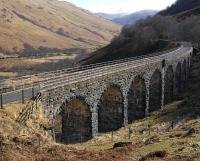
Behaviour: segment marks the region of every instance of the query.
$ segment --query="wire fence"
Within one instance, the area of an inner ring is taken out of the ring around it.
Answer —
[[[157,136],[164,134],[172,134],[171,131],[174,134],[179,134],[179,133],[183,135],[184,136],[191,132],[189,132],[185,130],[180,130],[180,127],[184,126],[187,121],[187,118],[189,118],[193,116],[197,111],[193,112],[195,113],[191,113],[185,116],[180,117],[176,117],[178,118],[171,121],[165,122],[160,122],[162,123],[156,125],[152,125],[148,124],[143,127],[134,127],[131,125],[126,126],[120,130],[114,131],[115,130],[106,133],[97,135],[93,142],[97,143],[102,142],[103,145],[106,142],[111,142],[111,143],[128,141],[132,141],[134,137],[138,137],[143,136],[145,140],[145,136],[148,140],[148,137]],[[63,134],[61,129],[61,131],[55,131],[53,127],[52,126],[51,132],[54,139],[57,142],[68,144],[80,143],[84,143],[92,139],[91,133],[87,131],[84,130],[82,131],[77,132],[75,128],[73,133],[70,129],[68,133]],[[197,108],[198,112],[200,111],[200,108]]]
[[[183,133],[183,131],[177,130],[177,127],[182,126],[183,126],[185,122],[181,119],[178,119],[163,123],[162,123],[157,126],[153,126],[153,127],[149,124],[150,125],[146,125],[146,127],[141,128],[137,128],[131,127],[129,126],[125,127],[126,134],[125,135],[125,139],[124,137],[120,137],[119,139],[120,132],[116,131],[111,131],[110,134],[110,141],[113,142],[119,141],[130,140],[135,136],[140,136],[144,135],[146,137],[154,135],[156,135],[158,136],[162,134],[165,134],[172,131],[174,132],[178,132]]]

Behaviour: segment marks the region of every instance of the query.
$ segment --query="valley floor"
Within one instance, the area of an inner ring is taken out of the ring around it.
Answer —
[[[189,82],[188,83],[186,89],[177,100],[172,103],[167,105],[164,109],[150,114],[150,116],[135,122],[127,127],[124,127],[113,133],[100,134],[95,138],[85,143],[70,145],[55,144],[42,129],[46,124],[40,110],[37,113],[27,125],[20,125],[15,122],[16,117],[16,113],[20,111],[19,102],[7,108],[0,110],[0,161],[69,161],[148,161],[152,161],[156,160],[163,161],[199,161],[200,155],[200,55],[193,58],[193,63]],[[131,142],[133,143],[123,147],[113,148],[114,143],[118,142]],[[17,109],[14,114],[12,108]]]
[[[70,67],[80,59],[81,55],[75,54],[59,54],[61,55],[54,56],[34,57],[30,57],[12,58],[0,59],[0,79],[12,78],[18,76],[29,75],[44,72],[59,70],[65,68]],[[81,56],[84,57],[85,55]]]

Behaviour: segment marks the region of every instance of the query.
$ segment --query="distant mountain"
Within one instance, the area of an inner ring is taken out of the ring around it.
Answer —
[[[122,17],[126,15],[128,15],[128,13],[124,13],[114,14],[109,14],[100,12],[95,14],[98,16],[109,20],[111,20]]]
[[[196,8],[200,6],[200,0],[177,0],[173,5],[164,10],[160,12],[159,13],[159,14],[164,16],[168,15],[172,15],[182,12]]]
[[[143,19],[149,16],[153,16],[159,11],[151,10],[144,10],[142,11],[136,12],[129,15],[124,16],[120,17],[117,18],[112,20],[112,21],[122,25],[133,24],[137,21],[141,19]]]
[[[80,50],[80,54],[84,51],[90,51],[105,45],[108,44],[113,37],[119,34],[121,26],[99,17],[92,13],[86,10],[80,8],[70,3],[56,0],[0,0],[0,53],[13,54],[26,54],[26,56],[30,56],[33,52],[45,54],[46,52],[65,51],[71,53],[76,50]]]

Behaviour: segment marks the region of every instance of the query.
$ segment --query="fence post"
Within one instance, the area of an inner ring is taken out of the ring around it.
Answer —
[[[174,121],[172,121],[171,124],[171,128],[174,129]]]
[[[35,102],[36,100],[36,110],[38,107],[38,99],[37,96]]]
[[[149,136],[151,133],[151,129],[149,124],[148,126],[149,132]]]
[[[51,131],[51,134],[52,132],[54,143],[56,140],[56,136],[54,127]]]
[[[39,148],[41,145],[41,137],[39,135],[38,138]]]
[[[1,93],[0,98],[1,104],[0,102],[1,106],[1,109],[3,109],[3,95]]]
[[[129,126],[129,135],[128,136],[130,141],[131,135],[131,128]]]
[[[32,87],[32,100],[34,100],[35,95],[34,91],[34,87]]]
[[[111,136],[111,140],[113,143],[114,139],[114,132],[112,130]]]
[[[24,104],[24,89],[22,89],[22,104]]]

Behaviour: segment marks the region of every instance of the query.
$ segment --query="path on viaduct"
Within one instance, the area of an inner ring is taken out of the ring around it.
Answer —
[[[133,122],[134,120],[142,118],[146,116],[151,112],[164,107],[165,104],[173,101],[184,88],[189,74],[191,63],[191,56],[193,51],[193,47],[183,45],[173,50],[137,57],[102,63],[80,67],[45,73],[4,80],[0,82],[1,98],[1,107],[4,104],[27,98],[34,97],[39,93],[46,114],[56,133],[56,137],[57,141],[65,143],[71,143],[85,141],[89,140],[100,132],[106,132],[119,129],[121,127]]]

